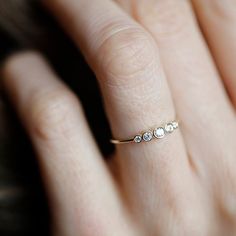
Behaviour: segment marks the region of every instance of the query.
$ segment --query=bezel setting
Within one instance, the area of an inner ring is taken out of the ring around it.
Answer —
[[[140,135],[136,135],[134,138],[134,142],[136,143],[140,143],[142,140],[142,136]]]
[[[174,129],[177,129],[179,125],[177,121],[173,121],[172,124]]]
[[[156,138],[157,139],[161,139],[165,137],[167,135],[172,133],[175,129],[179,128],[179,124],[177,120],[173,120],[173,121],[167,123],[162,126],[156,127],[140,133],[128,139],[119,140],[117,139],[110,139],[111,143],[116,144],[134,143],[148,142]]]
[[[167,133],[172,133],[174,131],[174,127],[172,123],[167,123],[164,128]]]
[[[146,132],[142,134],[144,135],[142,137],[145,142],[151,141],[153,137],[153,132],[149,131]]]
[[[165,131],[163,127],[157,127],[159,128],[155,128],[153,132],[154,136],[159,139],[163,138],[165,135]]]

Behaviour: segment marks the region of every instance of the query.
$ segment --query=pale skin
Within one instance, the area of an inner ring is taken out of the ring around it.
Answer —
[[[235,63],[236,59],[236,1],[198,0],[193,1],[175,0],[45,0],[45,5],[63,26],[82,52],[88,63],[95,73],[100,86],[113,136],[118,139],[127,138],[142,130],[171,121],[177,117],[180,121],[180,128],[160,141],[155,140],[148,143],[116,145],[116,150],[110,162],[104,161],[88,126],[79,100],[55,74],[42,56],[34,52],[21,53],[8,59],[3,67],[4,87],[19,115],[35,147],[47,190],[54,221],[53,230],[55,236],[163,236],[236,235],[236,119],[235,115],[236,93]]]

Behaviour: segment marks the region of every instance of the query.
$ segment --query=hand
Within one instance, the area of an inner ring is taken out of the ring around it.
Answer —
[[[161,125],[176,118],[180,119],[180,128],[162,139],[145,142],[118,145],[109,165],[102,157],[91,134],[78,99],[57,77],[43,58],[34,51],[16,55],[8,59],[3,69],[5,88],[17,110],[37,150],[42,171],[50,200],[54,221],[54,233],[58,236],[115,236],[162,235],[166,236],[179,235],[203,236],[208,235],[236,235],[236,121],[235,117],[236,95],[236,82],[234,70],[236,58],[235,29],[236,20],[235,5],[229,1],[193,0],[194,9],[188,1],[160,0],[120,0],[116,3],[109,0],[47,0],[46,5],[55,15],[77,44],[96,75],[100,85],[113,136],[118,139],[124,139],[156,125]],[[204,35],[200,30],[195,18],[195,12],[198,17]]]

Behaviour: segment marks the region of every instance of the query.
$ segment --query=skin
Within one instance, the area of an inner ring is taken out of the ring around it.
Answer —
[[[55,74],[42,56],[35,52],[26,52],[13,56],[7,60],[3,68],[4,86],[30,136],[38,155],[54,218],[54,236],[87,236],[154,235],[175,236],[236,235],[236,120],[235,116],[236,96],[236,81],[234,73],[236,57],[235,43],[236,6],[234,0],[196,0],[191,2],[182,0],[120,0],[116,1],[106,0],[46,0],[45,5],[63,26],[82,52],[88,63],[94,71],[100,85],[107,114],[114,138],[126,138],[150,127],[157,126],[172,120],[177,116],[180,121],[180,128],[160,141],[153,141],[149,143],[118,145],[110,163],[106,163],[101,155],[88,127],[81,105],[77,98]]]

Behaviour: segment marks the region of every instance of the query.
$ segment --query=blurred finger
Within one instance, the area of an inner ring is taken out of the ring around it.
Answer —
[[[7,61],[4,67],[3,75],[6,89],[17,109],[24,125],[27,129],[37,151],[44,179],[50,198],[56,225],[56,235],[64,235],[68,236],[77,235],[112,235],[114,228],[118,231],[121,236],[127,234],[127,229],[128,221],[122,213],[122,207],[113,184],[106,167],[90,132],[81,107],[76,97],[72,93],[63,83],[59,81],[41,56],[34,53],[26,53],[14,56]],[[113,215],[112,219],[108,216]]]

